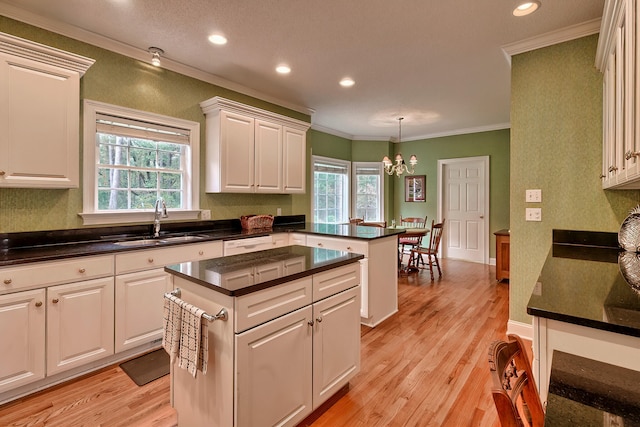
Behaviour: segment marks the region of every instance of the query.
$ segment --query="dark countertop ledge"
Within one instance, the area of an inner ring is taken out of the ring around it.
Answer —
[[[166,266],[165,271],[169,273],[226,295],[235,297],[251,293],[284,283],[303,278],[327,270],[357,262],[365,256],[361,254],[295,245],[272,249],[199,261],[195,261]],[[268,279],[261,281],[261,275],[255,274],[248,276],[244,273],[249,269],[254,268],[258,269],[282,262],[294,262],[297,267],[291,273],[286,269],[278,269],[277,278],[270,274]],[[225,276],[235,279],[228,282],[224,280]],[[239,279],[246,276],[246,281]]]
[[[0,233],[0,267],[10,266],[33,262],[57,260],[74,257],[109,254],[152,249],[190,243],[196,243],[219,240],[229,240],[263,236],[280,232],[296,232],[334,237],[369,240],[394,236],[405,232],[401,229],[387,229],[375,227],[366,227],[347,224],[315,224],[305,222],[304,214],[276,218],[271,229],[242,230],[239,219],[177,223],[163,222],[160,239],[194,234],[202,237],[196,240],[163,242],[154,245],[122,246],[115,243],[120,241],[145,239],[150,239],[152,226],[148,224],[142,225],[90,228],[14,233]]]
[[[611,414],[616,417],[620,417],[622,422],[613,425],[640,426],[640,372],[612,365],[598,361],[555,350],[553,354],[548,398],[545,419],[545,427],[602,425],[605,414]]]

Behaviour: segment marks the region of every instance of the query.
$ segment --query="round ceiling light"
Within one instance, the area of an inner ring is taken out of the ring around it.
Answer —
[[[288,74],[291,72],[291,68],[287,65],[285,64],[281,64],[276,67],[276,72],[280,74]]]
[[[519,4],[513,11],[513,15],[519,17],[528,15],[536,11],[542,4],[538,1],[530,1]]]
[[[227,42],[227,38],[222,35],[218,34],[213,34],[208,37],[209,41],[214,44],[219,45],[225,45]]]
[[[344,77],[339,83],[341,86],[346,87],[350,87],[354,85],[355,83],[355,82],[352,78],[348,77]]]

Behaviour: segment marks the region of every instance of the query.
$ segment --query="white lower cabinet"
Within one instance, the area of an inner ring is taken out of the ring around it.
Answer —
[[[236,426],[252,427],[294,425],[311,413],[313,405],[312,396],[312,327],[307,323],[313,319],[311,305],[249,330],[236,336],[236,379],[237,383],[236,404]]]
[[[51,287],[47,289],[47,375],[53,375],[108,356],[114,353],[113,335],[114,331],[114,296],[113,277],[104,278]]]
[[[27,384],[45,377],[45,329],[46,309],[44,304],[46,295],[45,289],[37,289],[0,296],[0,336],[3,342],[2,361],[0,365],[0,393]]]
[[[172,276],[168,274],[162,268],[116,276],[115,283],[115,293],[116,297],[115,310],[115,351],[120,352],[162,338],[163,298],[164,293],[172,291]]]

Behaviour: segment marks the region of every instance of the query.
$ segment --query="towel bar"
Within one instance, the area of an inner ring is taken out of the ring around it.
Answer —
[[[226,309],[222,308],[216,315],[212,315],[205,313],[201,316],[206,319],[210,322],[212,322],[216,320],[221,320],[225,321],[228,320],[228,314]],[[171,295],[179,298],[181,295],[181,288],[177,288],[175,289],[169,293]]]

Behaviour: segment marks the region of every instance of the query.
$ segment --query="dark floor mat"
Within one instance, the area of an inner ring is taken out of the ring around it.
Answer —
[[[165,375],[169,374],[170,368],[170,357],[164,349],[159,349],[120,364],[121,369],[139,386],[144,385]]]

